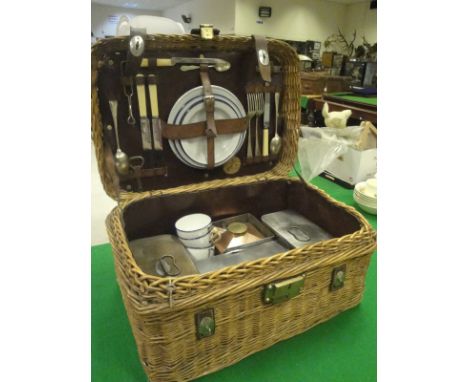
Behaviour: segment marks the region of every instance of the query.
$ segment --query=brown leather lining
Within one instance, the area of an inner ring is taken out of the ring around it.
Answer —
[[[166,124],[165,122],[161,121],[163,129],[163,137],[172,140],[193,138],[207,135],[206,134],[206,124],[204,121],[190,124],[180,125]],[[216,128],[217,134],[232,134],[245,131],[247,128],[248,118],[242,118],[240,119],[236,119],[216,120]]]
[[[279,180],[232,187],[220,187],[216,189],[194,192],[186,192],[174,195],[147,198],[132,204],[125,209],[123,214],[128,240],[134,240],[140,238],[161,234],[176,234],[174,224],[181,216],[192,213],[206,213],[216,220],[248,212],[259,218],[264,214],[289,208],[297,211],[321,227],[335,237],[339,237],[359,230],[360,226],[357,219],[339,207],[329,202],[312,189],[306,188],[302,183]]]

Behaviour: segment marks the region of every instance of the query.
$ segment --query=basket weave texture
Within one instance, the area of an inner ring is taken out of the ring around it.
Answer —
[[[179,381],[190,380],[225,367],[275,343],[300,333],[358,304],[362,297],[366,273],[371,256],[376,246],[375,233],[365,219],[353,208],[334,200],[312,185],[307,186],[307,192],[317,193],[332,205],[344,210],[358,220],[361,229],[348,235],[295,249],[266,258],[242,263],[205,274],[170,278],[144,274],[136,263],[129,248],[122,215],[126,207],[143,199],[228,187],[242,187],[253,183],[279,180],[298,182],[287,175],[296,157],[300,112],[299,108],[300,82],[297,57],[294,51],[281,41],[271,40],[269,44],[270,53],[280,59],[284,77],[282,114],[285,118],[286,133],[283,137],[284,148],[279,162],[271,171],[250,176],[217,180],[140,193],[119,193],[115,176],[105,162],[101,120],[98,100],[96,51],[102,49],[115,49],[120,44],[124,46],[128,40],[118,38],[98,43],[93,47],[92,72],[92,133],[102,182],[107,193],[111,196],[119,199],[119,204],[109,215],[106,222],[108,233],[113,250],[117,278],[143,366],[151,381]],[[253,47],[251,37],[218,37],[208,43],[192,36],[168,36],[156,35],[148,42],[147,49],[184,49],[247,50]],[[261,298],[264,285],[268,283],[299,275],[305,275],[304,291],[290,300],[276,305],[265,305]],[[207,308],[214,308],[217,332],[212,336],[198,341],[194,321],[195,314]],[[330,276],[337,265],[346,265],[345,287],[330,293]]]

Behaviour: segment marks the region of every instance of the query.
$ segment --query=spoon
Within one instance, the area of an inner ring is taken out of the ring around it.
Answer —
[[[222,72],[227,71],[229,70],[231,65],[230,64],[229,62],[224,62],[226,63],[221,63],[213,65],[208,65],[209,68],[213,68],[218,72]],[[180,68],[181,71],[186,71],[195,70],[201,68],[197,65],[182,65]]]
[[[121,150],[118,131],[117,116],[118,100],[109,100],[109,103],[113,119],[116,138],[117,149],[114,156],[116,168],[118,173],[123,175],[128,174],[129,170],[129,160],[127,154]]]
[[[279,92],[275,92],[275,108],[276,112],[275,123],[275,134],[270,143],[270,152],[275,155],[278,154],[281,148],[281,144],[282,144],[281,138],[278,134],[278,130],[279,108],[279,96],[280,96]]]

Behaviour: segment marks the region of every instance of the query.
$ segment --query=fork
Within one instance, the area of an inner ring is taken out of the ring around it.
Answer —
[[[256,93],[255,96],[256,101],[255,104],[256,119],[255,136],[255,157],[257,157],[261,156],[258,131],[258,121],[259,117],[263,114],[264,110],[264,97],[263,93]]]
[[[247,159],[252,159],[253,157],[252,147],[251,140],[251,134],[250,130],[251,122],[252,119],[256,114],[254,95],[253,93],[247,93],[247,97],[248,113],[247,112],[248,120],[248,132],[247,137],[248,141],[247,150]]]

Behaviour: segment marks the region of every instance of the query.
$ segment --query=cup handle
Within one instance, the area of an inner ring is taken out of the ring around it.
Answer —
[[[217,227],[213,227],[211,233],[211,235],[210,240],[212,244],[216,243],[221,237],[221,233],[219,231]]]

